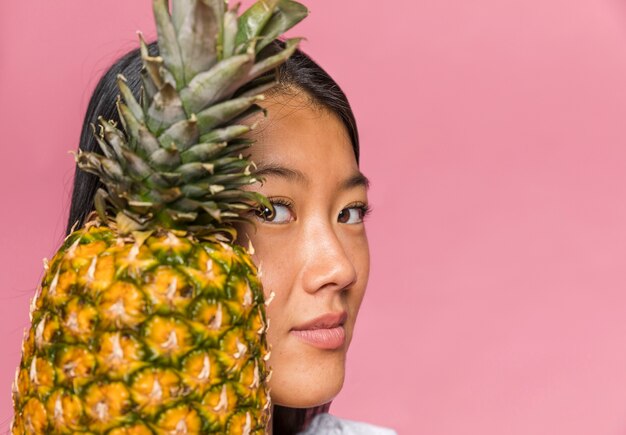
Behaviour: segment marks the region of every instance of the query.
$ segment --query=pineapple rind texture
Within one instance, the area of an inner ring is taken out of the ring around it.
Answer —
[[[109,433],[113,434],[194,433],[262,433],[269,417],[269,394],[264,381],[269,373],[263,358],[269,353],[265,333],[266,322],[262,289],[255,266],[244,249],[219,242],[193,240],[192,236],[181,237],[167,231],[156,232],[140,242],[130,237],[120,237],[107,226],[91,225],[71,234],[50,263],[34,306],[32,326],[27,335],[13,393],[16,416],[13,427],[13,434],[40,433]]]

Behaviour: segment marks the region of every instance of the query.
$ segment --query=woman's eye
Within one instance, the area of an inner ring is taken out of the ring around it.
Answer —
[[[362,223],[365,215],[367,211],[365,207],[361,206],[357,207],[344,208],[339,214],[338,218],[338,222],[348,224],[355,224]]]
[[[288,205],[276,203],[273,203],[274,213],[267,207],[262,207],[255,212],[256,216],[261,220],[268,223],[277,224],[282,224],[287,223],[293,220],[293,217],[290,209]]]

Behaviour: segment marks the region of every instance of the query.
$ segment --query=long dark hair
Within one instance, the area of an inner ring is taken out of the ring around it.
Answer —
[[[356,160],[359,161],[359,138],[354,115],[345,94],[331,76],[302,51],[298,50],[278,69],[278,86],[271,92],[288,92],[292,87],[305,92],[311,97],[312,101],[334,114],[341,120],[345,127],[352,144]],[[83,123],[79,145],[80,150],[101,153],[100,149],[93,135],[91,124],[96,125],[99,116],[120,123],[115,103],[119,93],[116,83],[117,74],[122,74],[127,80],[127,84],[138,99],[141,86],[140,74],[142,63],[139,49],[135,49],[117,60],[106,72],[98,82],[90,100]],[[93,203],[94,195],[101,184],[96,176],[77,169],[75,175],[69,216],[66,235],[74,228],[80,228],[85,222],[86,218],[94,208]],[[317,407],[298,409],[275,405],[272,420],[274,435],[295,434],[303,430],[314,416],[329,411],[330,402]],[[284,47],[284,42],[276,40],[265,49],[271,52],[277,52]],[[157,43],[150,43],[149,48],[150,55],[158,55]]]

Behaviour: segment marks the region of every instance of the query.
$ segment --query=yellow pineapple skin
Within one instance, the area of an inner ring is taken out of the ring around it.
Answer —
[[[46,272],[32,306],[32,325],[25,338],[13,393],[15,415],[12,434],[75,433],[137,434],[263,433],[269,418],[269,394],[266,381],[269,371],[265,363],[269,357],[264,297],[256,268],[245,249],[215,241],[199,241],[188,235],[163,230],[142,236],[119,236],[114,229],[92,222],[69,236],[59,251],[46,266]]]

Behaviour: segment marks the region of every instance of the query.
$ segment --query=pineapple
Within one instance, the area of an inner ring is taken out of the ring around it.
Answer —
[[[252,142],[241,137],[253,127],[237,124],[237,120],[260,109],[261,93],[276,84],[272,72],[295,51],[299,39],[287,39],[284,50],[272,55],[263,48],[307,15],[305,6],[290,0],[259,0],[239,17],[237,8],[229,9],[224,0],[174,0],[170,11],[167,0],[153,0],[160,56],[151,57],[140,34],[141,51],[144,65],[142,95],[138,102],[120,75],[118,108],[122,126],[100,118],[94,132],[103,154],[80,152],[74,156],[80,169],[98,175],[106,188],[97,191],[94,210],[83,227],[72,232],[54,257],[43,265],[46,271],[31,307],[31,326],[25,338],[13,393],[15,415],[12,434],[73,433],[142,434],[263,433],[269,421],[268,361],[270,354],[265,333],[268,326],[263,290],[248,250],[234,244],[236,233],[233,226],[261,207],[264,213],[273,209],[265,197],[240,188],[258,181],[250,170],[253,164],[242,155]]]

